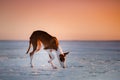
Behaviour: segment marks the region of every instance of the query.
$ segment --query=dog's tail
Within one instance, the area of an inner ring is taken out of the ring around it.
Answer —
[[[31,39],[29,42],[29,46],[27,51],[26,54],[28,54],[31,47]]]

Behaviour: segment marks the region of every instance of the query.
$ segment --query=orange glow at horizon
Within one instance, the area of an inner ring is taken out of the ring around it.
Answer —
[[[30,38],[29,37],[34,30],[43,30],[47,32],[61,40],[120,40],[120,1],[118,0],[102,0],[104,1],[98,0],[91,0],[93,1],[85,0],[38,0],[0,0],[0,40],[27,40]]]

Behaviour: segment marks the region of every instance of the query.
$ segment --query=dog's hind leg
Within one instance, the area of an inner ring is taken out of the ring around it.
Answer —
[[[41,43],[39,39],[37,42],[37,48],[36,52],[40,50],[41,46]]]
[[[30,62],[32,68],[33,66],[33,56],[36,50],[37,46],[37,42],[35,41],[32,42],[33,48],[33,50],[30,54]]]

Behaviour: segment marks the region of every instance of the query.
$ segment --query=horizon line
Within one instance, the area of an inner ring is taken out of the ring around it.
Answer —
[[[120,41],[120,40],[58,40],[61,41]],[[29,41],[30,40],[12,40],[8,39],[8,40],[7,39],[3,40],[1,39],[0,41]]]

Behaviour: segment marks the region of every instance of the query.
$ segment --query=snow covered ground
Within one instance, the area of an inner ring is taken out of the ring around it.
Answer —
[[[0,80],[119,80],[120,78],[120,42],[93,42],[69,41],[61,41],[60,43],[61,47],[62,45],[63,51],[70,51],[69,55],[67,57],[67,62],[66,60],[67,68],[65,69],[61,68],[59,65],[57,58],[55,58],[54,62],[58,69],[52,69],[49,63],[48,62],[49,58],[47,52],[42,49],[37,53],[34,56],[34,61],[33,59],[34,67],[35,68],[31,68],[29,62],[30,62],[29,55],[26,55],[25,53],[28,47],[28,42],[26,41],[0,41]],[[53,54],[56,55],[56,53]]]

